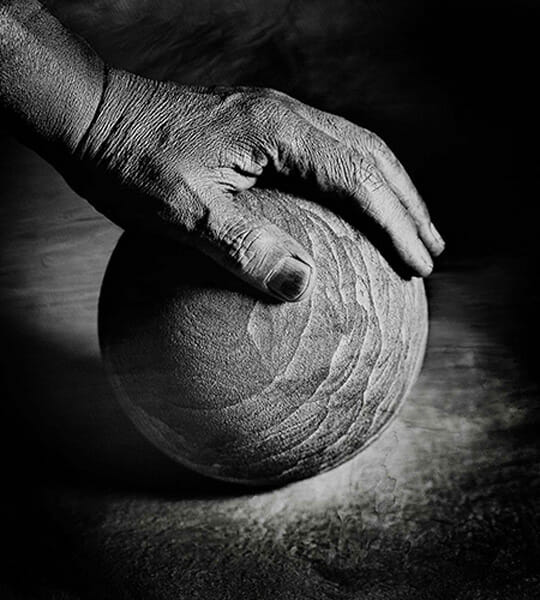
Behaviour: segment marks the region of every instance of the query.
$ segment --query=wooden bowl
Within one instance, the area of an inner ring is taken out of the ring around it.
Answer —
[[[214,478],[252,484],[279,484],[311,476],[349,460],[378,436],[398,409],[418,375],[424,355],[428,326],[426,296],[421,278],[403,279],[360,232],[322,206],[283,192],[256,190],[244,193],[239,199],[253,211],[291,233],[314,257],[318,270],[310,298],[296,303],[279,303],[260,296],[199,252],[177,244],[124,234],[113,253],[102,285],[99,309],[99,332],[102,355],[124,409],[142,433],[166,453],[184,465]]]

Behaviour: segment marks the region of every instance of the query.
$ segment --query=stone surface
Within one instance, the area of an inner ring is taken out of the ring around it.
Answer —
[[[171,457],[197,471],[222,479],[258,484],[283,483],[325,471],[351,458],[378,435],[398,408],[418,374],[424,353],[427,331],[427,306],[421,279],[400,277],[364,236],[339,217],[315,203],[280,192],[259,189],[238,199],[255,213],[288,230],[314,256],[318,270],[311,298],[297,303],[277,303],[254,295],[252,291],[200,253],[172,243],[149,244],[145,239],[124,235],[116,248],[106,274],[101,292],[99,330],[103,355],[121,403],[138,428]]]

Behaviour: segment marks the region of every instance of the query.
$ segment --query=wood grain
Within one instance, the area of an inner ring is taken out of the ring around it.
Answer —
[[[127,235],[119,241],[106,272],[100,300],[99,334],[105,361],[123,406],[141,431],[175,460],[218,479],[255,484],[281,484],[325,471],[350,458],[375,439],[395,414],[418,375],[424,354],[427,332],[427,309],[422,279],[415,277],[401,278],[369,240],[339,216],[313,201],[276,190],[260,189],[242,194],[237,200],[251,212],[290,233],[316,260],[317,272],[310,299],[299,303],[270,303],[223,271],[202,254],[180,246]]]

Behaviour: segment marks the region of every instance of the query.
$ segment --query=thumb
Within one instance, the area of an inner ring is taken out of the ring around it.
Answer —
[[[250,285],[277,299],[284,301],[295,302],[309,295],[315,276],[315,267],[312,257],[289,235],[278,227],[267,221],[257,218],[245,208],[230,200],[220,198],[220,201],[207,211],[207,217],[198,237],[191,240],[193,244],[207,254],[217,262]]]

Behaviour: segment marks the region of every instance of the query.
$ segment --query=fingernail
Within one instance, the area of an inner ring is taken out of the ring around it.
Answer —
[[[310,265],[292,257],[284,257],[277,265],[268,277],[266,281],[267,287],[277,295],[288,301],[294,301],[299,299],[304,293],[308,287],[310,282],[312,271]]]
[[[431,227],[431,231],[435,239],[439,245],[444,246],[445,246],[445,243],[442,237],[432,222],[430,226]]]

